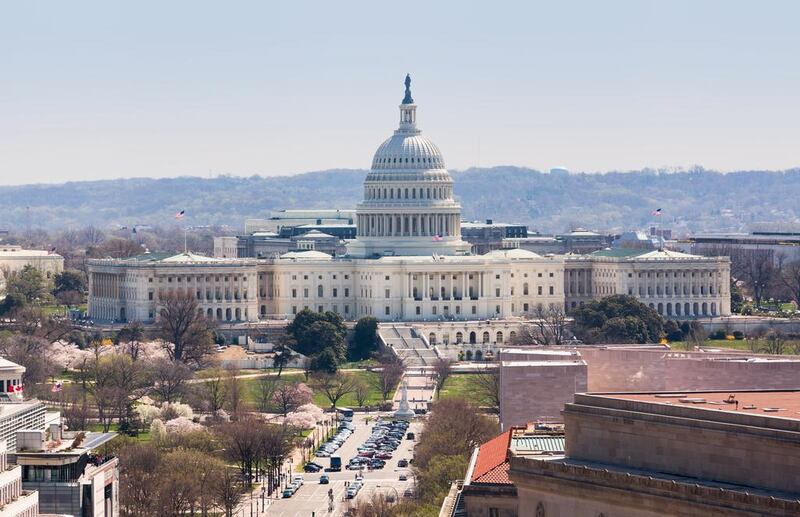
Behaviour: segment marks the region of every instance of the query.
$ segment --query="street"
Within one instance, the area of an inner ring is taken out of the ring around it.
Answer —
[[[374,493],[391,494],[399,499],[407,488],[414,488],[414,479],[409,468],[398,468],[397,464],[400,459],[412,459],[415,441],[404,439],[384,468],[380,470],[363,471],[364,485],[354,500],[344,500],[345,490],[345,482],[355,481],[356,472],[344,469],[349,459],[357,455],[357,449],[369,436],[378,413],[368,415],[358,414],[354,417],[355,431],[336,453],[342,458],[343,470],[338,472],[303,473],[304,485],[290,498],[276,500],[267,510],[268,515],[288,517],[311,517],[341,515],[354,501],[370,499]],[[417,438],[422,426],[420,421],[411,422],[408,432],[413,432]],[[332,488],[334,496],[333,500],[334,510],[332,514],[328,512],[328,492]],[[313,461],[325,467],[329,467],[329,458],[317,458]],[[319,479],[324,473],[330,477],[330,484],[319,484]],[[408,475],[408,481],[399,481],[399,476],[402,472]],[[371,424],[365,423],[368,417]]]

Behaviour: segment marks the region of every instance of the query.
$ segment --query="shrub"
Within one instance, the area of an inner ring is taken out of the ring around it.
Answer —
[[[713,332],[709,335],[709,339],[718,340],[723,340],[726,338],[726,334],[725,330],[721,329],[720,329]]]
[[[736,330],[738,331],[734,331],[732,334],[735,340],[740,340],[744,339],[744,335],[743,332]]]

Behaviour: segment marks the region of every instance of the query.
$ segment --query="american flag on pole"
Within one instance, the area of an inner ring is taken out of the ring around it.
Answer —
[[[185,210],[182,210],[175,214],[175,219],[183,219],[185,216]]]
[[[662,214],[662,208],[658,208],[654,210],[651,213],[652,216],[661,216]]]

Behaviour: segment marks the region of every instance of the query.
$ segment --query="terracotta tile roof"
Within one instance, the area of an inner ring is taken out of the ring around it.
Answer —
[[[476,479],[473,475],[472,483],[498,484],[513,485],[513,483],[510,479],[508,474],[510,467],[508,460],[503,462]]]
[[[494,471],[499,467],[506,463],[505,474],[505,479],[508,480],[507,471],[507,458],[511,435],[511,429],[481,445],[478,454],[471,478],[471,482],[476,482],[482,477]]]

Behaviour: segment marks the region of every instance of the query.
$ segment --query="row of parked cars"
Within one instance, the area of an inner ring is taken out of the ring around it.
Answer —
[[[354,431],[355,427],[352,421],[345,421],[340,423],[336,434],[329,439],[329,440],[322,444],[316,454],[317,457],[329,457],[334,454]]]
[[[282,498],[291,498],[304,483],[303,476],[298,474],[293,477],[292,482],[284,490],[282,494]]]
[[[351,499],[355,498],[358,493],[363,486],[363,477],[357,476],[355,481],[349,485],[346,490],[345,495],[347,499]]]
[[[387,460],[392,459],[394,451],[399,447],[408,429],[409,423],[401,420],[389,421],[382,420],[376,423],[369,438],[357,449],[358,454],[349,460],[347,468],[351,470],[361,470],[365,468],[380,469],[384,468]],[[400,463],[408,464],[407,460],[401,459]],[[412,440],[414,435],[409,434]]]

